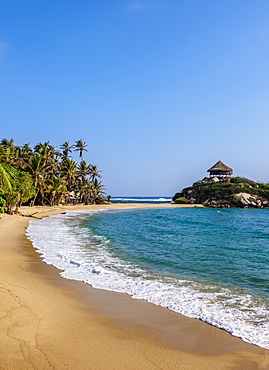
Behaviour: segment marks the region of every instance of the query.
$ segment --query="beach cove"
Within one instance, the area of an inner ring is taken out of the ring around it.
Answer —
[[[226,332],[195,319],[190,319],[161,307],[139,300],[133,300],[126,294],[115,293],[94,289],[83,283],[62,278],[57,269],[44,263],[34,249],[24,234],[29,221],[34,217],[42,218],[49,215],[62,213],[69,210],[115,208],[119,209],[149,207],[175,207],[175,205],[134,205],[115,204],[107,206],[51,207],[22,207],[21,212],[26,217],[4,215],[0,223],[0,235],[1,239],[0,256],[1,271],[0,310],[1,320],[0,369],[52,368],[57,369],[195,369],[269,369],[269,351],[244,342]]]

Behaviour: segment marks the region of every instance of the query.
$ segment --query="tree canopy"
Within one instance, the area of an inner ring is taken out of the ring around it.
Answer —
[[[104,202],[105,188],[101,181],[101,175],[97,165],[89,164],[83,159],[83,153],[87,146],[85,142],[81,140],[76,141],[73,145],[68,141],[63,142],[59,150],[48,141],[44,143],[39,143],[35,145],[33,149],[29,143],[20,146],[16,146],[13,140],[2,139],[0,143],[0,191],[1,205],[5,204],[10,213],[15,207],[15,211],[23,203],[27,202],[31,205],[56,205],[62,203],[72,203],[99,204]],[[72,156],[72,151],[78,152],[79,159],[78,163]]]

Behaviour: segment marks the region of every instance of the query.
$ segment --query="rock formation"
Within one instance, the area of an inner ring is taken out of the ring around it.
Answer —
[[[187,202],[193,204],[198,203],[208,207],[221,208],[229,208],[233,207],[248,208],[263,208],[269,206],[269,184],[257,183],[251,180],[245,178],[235,177],[228,181],[224,181],[217,179],[217,181],[213,178],[204,179],[193,184],[192,186],[185,188],[180,192],[176,193],[172,199],[173,201],[177,202],[176,200],[180,198],[186,198]]]

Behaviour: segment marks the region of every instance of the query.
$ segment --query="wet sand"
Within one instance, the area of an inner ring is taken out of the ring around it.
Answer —
[[[190,319],[161,307],[139,300],[131,299],[128,295],[94,289],[86,284],[61,278],[57,269],[44,263],[25,235],[25,230],[31,217],[44,217],[51,214],[56,214],[71,210],[81,209],[150,207],[151,205],[115,204],[105,206],[37,207],[22,207],[21,212],[26,217],[3,215],[0,225],[0,369],[219,369],[269,369],[269,351],[244,342],[226,332],[195,319]],[[178,207],[178,205],[152,205],[158,207]]]

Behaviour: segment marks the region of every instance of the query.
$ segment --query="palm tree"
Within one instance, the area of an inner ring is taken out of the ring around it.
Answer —
[[[1,146],[9,147],[10,148],[14,148],[15,144],[14,146],[14,140],[12,139],[10,140],[6,139],[2,139],[0,143]]]
[[[23,154],[26,155],[31,155],[33,154],[32,149],[30,143],[24,143],[26,144],[22,145],[21,149]]]
[[[75,151],[79,151],[79,158],[82,158],[83,160],[83,151],[87,151],[87,149],[84,149],[87,147],[86,142],[81,141],[83,140],[78,140],[77,142],[76,140],[75,149],[76,147]]]
[[[17,170],[13,167],[7,163],[1,163],[0,161],[0,188],[11,190],[12,188],[12,184],[17,175]]]
[[[97,177],[100,178],[102,177],[100,173],[101,172],[98,168],[98,166],[94,165],[90,165],[91,167],[91,172],[90,177],[92,182],[94,182]]]
[[[70,191],[74,190],[76,184],[77,170],[77,163],[72,159],[66,158],[62,161],[61,166],[62,167],[61,172],[62,178],[66,181],[66,185],[69,192]]]
[[[58,205],[61,201],[62,197],[67,193],[67,189],[66,188],[64,179],[54,176],[52,180],[51,186],[50,184],[48,187],[48,194],[49,198],[48,200],[51,206],[55,205],[56,204]]]
[[[99,182],[96,178],[92,184],[92,202],[93,204],[97,204],[101,203],[102,199],[102,195],[105,195],[105,191],[104,193],[105,188],[102,184],[100,180]]]
[[[13,139],[9,140],[5,139],[2,139],[0,143],[1,146],[4,151],[5,149],[5,155],[6,161],[10,162],[12,161],[15,150],[14,140]]]
[[[47,164],[50,158],[54,158],[54,157],[57,153],[54,146],[50,145],[50,141],[46,141],[48,142],[37,144],[34,148],[35,153],[36,153],[40,154]]]
[[[83,203],[88,204],[89,200],[91,200],[92,196],[92,184],[89,179],[84,182],[79,181],[78,186],[79,196],[80,202],[85,202]]]
[[[36,195],[33,201],[33,205],[34,205],[37,197],[40,193],[42,205],[43,204],[44,198],[44,191],[46,187],[45,179],[48,168],[48,166],[45,162],[45,161],[41,155],[37,153],[36,153],[28,159],[28,162],[25,168],[25,169],[31,176],[32,177],[34,186],[36,190]]]
[[[60,147],[61,150],[62,148],[62,156],[63,158],[67,158],[72,151],[73,147],[73,145],[71,145],[70,141],[66,141],[68,142],[64,142]]]
[[[17,172],[16,168],[15,168],[8,163],[8,159],[10,155],[9,151],[5,145],[0,144],[0,187],[4,189],[11,190],[12,188],[12,184],[17,177]]]
[[[50,146],[50,141],[46,141],[48,142],[37,144],[34,148],[35,153],[37,153],[41,155],[42,160],[45,164],[47,167],[47,172],[46,176],[48,179],[49,175],[56,175],[60,170],[60,168],[59,163],[57,159],[60,155],[60,153],[56,152],[55,147],[51,145]]]
[[[15,167],[21,169],[19,170],[23,170],[25,163],[25,155],[24,155],[22,147],[18,146],[14,146],[14,147],[10,156],[10,163]]]
[[[48,151],[50,146],[50,141],[46,141],[48,142],[42,143],[41,142],[36,145],[35,144],[34,151],[34,152],[39,154],[42,155]]]
[[[87,179],[87,175],[88,177],[91,173],[91,165],[88,165],[86,161],[81,161],[78,165],[77,167],[78,171],[78,178],[79,178],[81,182],[85,183]]]
[[[20,160],[20,168],[23,169],[24,169],[25,166],[27,161],[28,161],[29,157],[33,155],[34,154],[31,148],[30,143],[29,143],[22,145],[18,150],[18,156]]]

